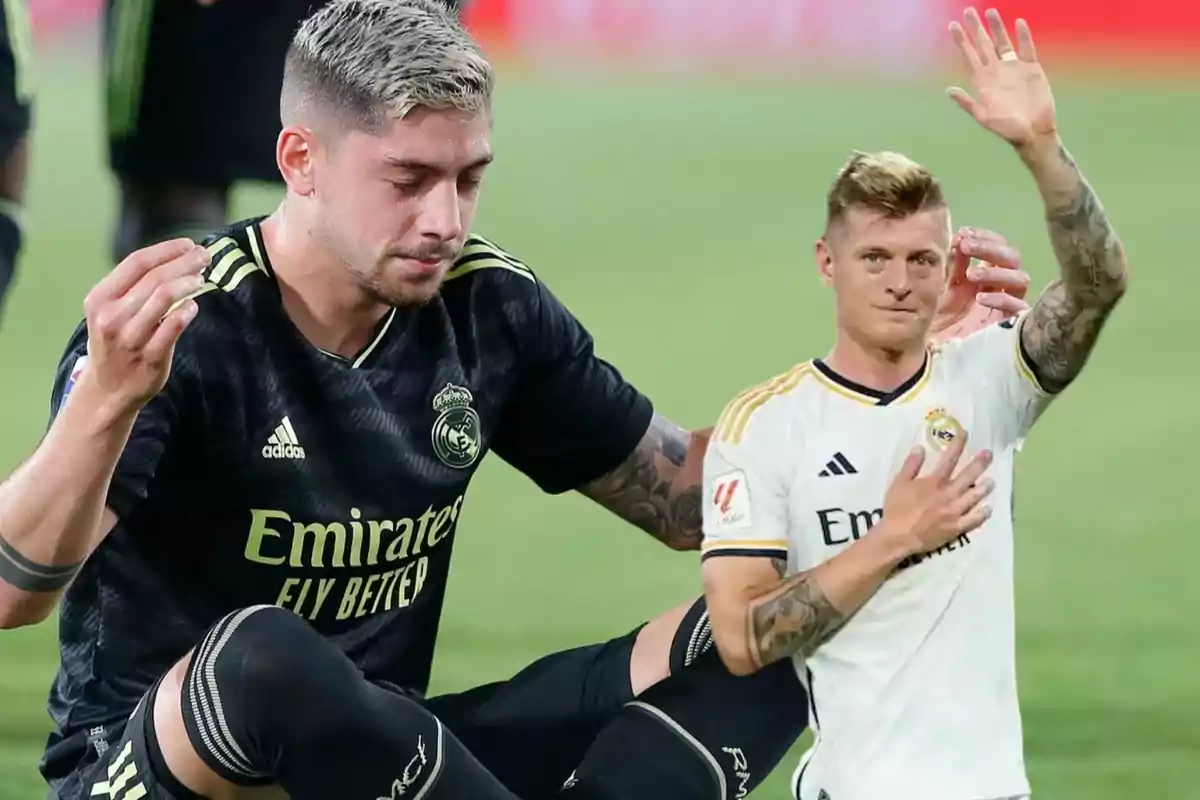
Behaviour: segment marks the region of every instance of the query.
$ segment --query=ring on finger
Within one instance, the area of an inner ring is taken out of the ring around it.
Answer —
[[[1016,52],[1011,50],[1009,50],[1000,54],[1000,61],[1018,61],[1018,56]]]

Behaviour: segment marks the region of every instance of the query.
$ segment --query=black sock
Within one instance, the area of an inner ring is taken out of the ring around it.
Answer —
[[[291,611],[261,605],[237,612],[220,621],[197,647],[184,684],[182,700],[183,714],[190,742],[209,767],[228,780],[243,785],[279,784],[295,800],[335,797],[356,800],[422,795],[429,800],[473,799],[516,800],[439,721],[414,700],[367,682],[351,662],[335,647]]]
[[[727,672],[715,648],[708,648],[683,669],[643,693],[601,731],[563,792],[564,800],[687,800],[704,797],[737,800],[755,789],[775,769],[807,727],[807,696],[789,660],[780,661],[750,676],[738,677]]]
[[[13,212],[0,210],[0,313],[3,309],[4,302],[15,276],[16,266],[22,244],[22,237],[19,223],[9,214]]]

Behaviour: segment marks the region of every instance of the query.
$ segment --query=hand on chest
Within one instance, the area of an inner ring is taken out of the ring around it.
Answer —
[[[845,408],[823,426],[805,426],[803,452],[799,454],[797,474],[790,493],[791,529],[805,542],[801,550],[811,555],[800,567],[805,568],[826,559],[863,536],[882,519],[884,498],[889,486],[913,445],[923,446],[927,452],[924,471],[931,470],[952,439],[965,433],[970,436],[962,464],[975,452],[988,446],[986,430],[977,422],[970,403],[950,403],[930,392],[901,406]]]

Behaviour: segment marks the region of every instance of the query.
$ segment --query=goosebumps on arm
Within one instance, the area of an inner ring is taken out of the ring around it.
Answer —
[[[1023,323],[1021,334],[1024,348],[1046,390],[1059,392],[1079,374],[1109,314],[1125,291],[1127,276],[1126,254],[1097,196],[1061,142],[1052,146],[1031,147],[1020,153],[1033,174],[1044,201],[1050,238],[1062,275],[1047,288]]]
[[[583,487],[582,493],[676,550],[697,550],[702,538],[701,501],[701,480],[704,436],[686,431],[655,413],[647,431],[635,449],[619,466]]]
[[[748,616],[749,626],[750,659],[758,669],[796,653],[806,658],[834,634],[845,622],[846,616],[831,603],[812,574],[806,571],[783,583],[777,590],[753,602]],[[780,578],[785,574],[786,562],[774,559],[773,563]]]

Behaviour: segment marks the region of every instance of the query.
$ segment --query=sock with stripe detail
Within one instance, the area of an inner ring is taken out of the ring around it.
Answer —
[[[411,698],[368,682],[346,657],[293,612],[270,606],[258,606],[234,612],[216,624],[197,647],[186,674],[181,701],[189,741],[208,766],[228,781],[245,786],[279,784],[294,800],[391,798],[516,800],[435,717]]]

